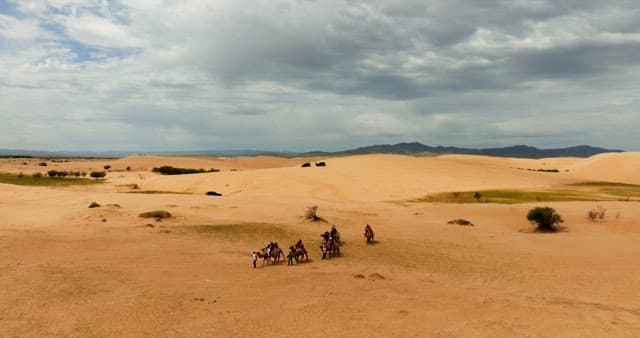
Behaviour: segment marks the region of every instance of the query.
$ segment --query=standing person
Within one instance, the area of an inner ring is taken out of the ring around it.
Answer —
[[[253,250],[252,257],[253,268],[256,268],[257,257],[257,253],[254,251]]]
[[[321,246],[322,254],[322,258],[323,260],[326,259],[327,253],[327,249],[328,251],[327,245],[324,243],[323,242]]]

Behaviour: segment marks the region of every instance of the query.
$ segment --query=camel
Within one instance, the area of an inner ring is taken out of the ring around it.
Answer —
[[[263,264],[271,259],[272,264],[278,263],[280,261],[280,257],[281,255],[283,259],[287,258],[283,252],[280,248],[272,248],[269,255],[266,254],[266,248],[260,249],[257,253],[258,257],[263,258]]]

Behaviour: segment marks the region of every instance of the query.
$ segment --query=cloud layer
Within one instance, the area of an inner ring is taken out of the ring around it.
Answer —
[[[585,144],[640,150],[640,140],[635,135],[640,123],[640,8],[627,1],[418,1],[414,0],[353,2],[344,0],[184,1],[168,2],[146,1],[26,0],[0,3],[0,99],[3,121],[0,125],[0,148],[87,150],[180,150],[258,148],[268,150],[332,150],[376,143],[408,141],[463,146],[497,146],[523,143],[545,147]]]

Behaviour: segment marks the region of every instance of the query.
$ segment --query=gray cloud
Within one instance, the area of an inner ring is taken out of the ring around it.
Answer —
[[[422,1],[413,0],[356,2],[343,0],[311,1],[187,1],[163,4],[78,1],[62,5],[54,0],[11,2],[11,10],[0,14],[0,102],[3,106],[2,147],[49,148],[51,142],[66,148],[180,148],[253,147],[299,150],[326,148],[332,149],[383,142],[411,141],[466,146],[493,146],[521,143],[543,146],[559,146],[588,143],[625,149],[640,149],[632,126],[640,126],[640,102],[636,99],[640,69],[640,8],[627,1],[500,1],[496,0]]]

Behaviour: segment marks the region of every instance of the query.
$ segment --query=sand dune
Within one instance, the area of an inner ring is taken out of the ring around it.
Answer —
[[[253,336],[266,334],[285,337],[458,336],[640,336],[639,280],[640,240],[640,209],[635,202],[547,202],[565,218],[566,231],[554,234],[533,233],[524,215],[537,203],[507,205],[488,203],[455,204],[406,202],[429,193],[507,188],[512,189],[547,188],[582,181],[607,181],[640,184],[639,153],[600,154],[588,159],[570,158],[532,160],[460,155],[421,157],[386,155],[290,159],[270,157],[209,158],[134,156],[120,159],[49,162],[47,167],[38,166],[39,159],[0,159],[0,173],[57,170],[100,170],[106,165],[112,166],[104,184],[66,187],[34,187],[0,184],[0,336]],[[251,267],[250,252],[273,240],[289,246],[297,239],[305,240],[312,260],[292,267],[282,264]],[[319,233],[336,223],[344,241],[342,257],[324,261],[320,258]],[[221,170],[221,172],[165,177],[149,170],[161,165]],[[174,217],[160,221],[140,218],[139,213],[158,209],[168,210]],[[318,213],[328,222],[306,222],[301,216],[309,205],[319,205]],[[585,213],[597,205],[608,209],[604,222],[589,222]],[[361,232],[365,223],[373,224],[378,243],[366,246]],[[474,227],[451,225],[446,221],[461,217],[473,221]],[[300,163],[325,159],[327,167],[300,168]],[[222,197],[205,196],[206,191],[222,192]],[[533,171],[539,169],[559,169],[557,173]],[[102,204],[100,208],[87,208],[92,201]],[[133,191],[156,191],[149,195]]]

